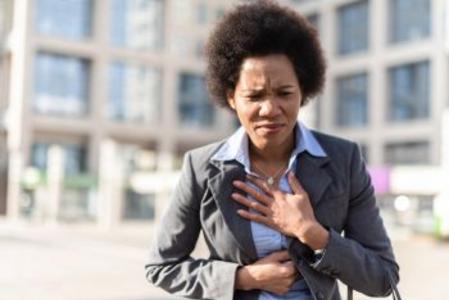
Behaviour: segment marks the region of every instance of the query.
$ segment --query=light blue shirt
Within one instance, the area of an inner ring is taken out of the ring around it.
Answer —
[[[297,155],[305,151],[314,156],[325,157],[326,153],[310,131],[305,125],[298,121],[295,127],[295,146],[290,156],[288,167],[282,176],[279,183],[279,188],[286,193],[292,193],[291,189],[287,179],[288,172],[296,169],[297,159]],[[251,172],[248,143],[249,139],[243,127],[240,127],[227,141],[212,158],[212,160],[220,160],[222,161],[235,160],[242,164],[247,174],[251,174],[260,177],[258,174]],[[262,224],[255,222],[251,222],[251,226],[252,234],[258,258],[262,258],[273,252],[287,248],[287,238],[282,234]],[[259,300],[286,300],[284,299],[306,300],[313,299],[307,286],[304,280],[302,279],[294,283],[289,292],[285,295],[280,296],[269,292],[263,291],[260,295]]]

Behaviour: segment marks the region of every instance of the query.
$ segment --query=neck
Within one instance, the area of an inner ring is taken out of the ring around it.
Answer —
[[[258,147],[250,141],[249,146],[249,151],[251,159],[257,161],[262,161],[266,164],[271,165],[275,165],[284,164],[289,158],[293,149],[294,145],[294,135],[293,132],[289,138],[288,138],[286,142],[281,145],[272,147]]]

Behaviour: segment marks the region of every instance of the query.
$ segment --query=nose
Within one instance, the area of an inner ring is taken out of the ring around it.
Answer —
[[[280,108],[276,100],[274,99],[267,99],[263,101],[262,100],[261,105],[259,115],[263,117],[271,117],[269,118],[276,116],[280,113]]]

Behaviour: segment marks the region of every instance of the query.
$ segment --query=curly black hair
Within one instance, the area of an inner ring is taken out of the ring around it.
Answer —
[[[321,92],[324,84],[326,64],[319,40],[317,30],[302,16],[291,8],[281,6],[274,1],[262,0],[254,3],[239,5],[225,14],[211,33],[206,44],[205,51],[207,62],[206,78],[208,89],[213,101],[223,107],[230,108],[227,99],[228,92],[234,90],[237,83],[241,65],[245,58],[273,54],[285,54],[293,64],[296,75],[302,91],[303,99],[301,106],[305,105],[311,98]]]

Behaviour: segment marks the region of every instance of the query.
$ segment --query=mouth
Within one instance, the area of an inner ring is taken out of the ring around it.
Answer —
[[[274,133],[276,133],[282,130],[285,126],[285,124],[277,123],[266,123],[268,124],[263,124],[256,126],[256,129],[262,130],[264,132],[269,134]]]

